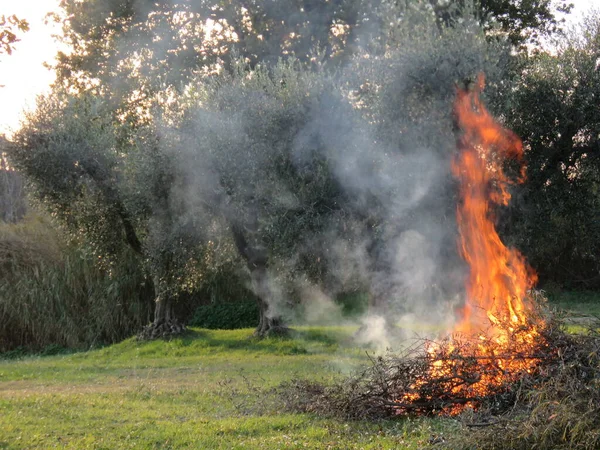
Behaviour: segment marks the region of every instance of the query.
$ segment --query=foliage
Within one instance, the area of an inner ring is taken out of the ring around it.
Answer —
[[[128,247],[139,254],[139,263],[153,284],[158,299],[172,299],[201,288],[217,271],[240,263],[231,234],[237,228],[257,254],[264,254],[268,261],[270,281],[264,294],[281,307],[291,298],[289,283],[324,285],[330,291],[365,288],[365,274],[353,278],[354,287],[335,280],[328,270],[334,259],[330,238],[359,246],[363,241],[381,243],[424,219],[415,206],[427,193],[424,202],[437,216],[428,218],[433,236],[453,217],[447,206],[448,176],[433,188],[405,182],[422,169],[431,180],[452,149],[452,122],[447,111],[455,84],[486,68],[491,82],[497,84],[508,49],[500,44],[487,42],[478,24],[471,18],[455,28],[440,30],[431,12],[418,7],[407,14],[408,24],[394,35],[399,47],[372,61],[359,57],[351,63],[359,68],[355,74],[330,73],[291,57],[274,65],[231,59],[228,70],[207,79],[202,73],[184,85],[180,92],[152,93],[146,99],[151,103],[129,104],[112,82],[100,79],[89,92],[73,92],[59,85],[37,108],[7,148],[16,166],[26,174],[36,197],[68,228],[74,240],[89,245],[104,264],[111,265]],[[102,14],[110,14],[98,4],[89,19],[99,20],[98,24],[81,30],[96,30],[113,46],[111,26],[135,27],[111,22],[104,32]],[[122,12],[129,21],[140,11],[133,7]],[[176,18],[167,7],[164,17]]]
[[[58,88],[42,101],[6,147],[12,162],[28,178],[31,193],[67,229],[72,242],[88,247],[104,271],[126,259],[133,266],[130,270],[143,272],[147,278],[146,283],[167,306],[163,309],[155,308],[155,321],[170,317],[171,301],[181,293],[197,289],[206,277],[207,268],[217,272],[222,265],[231,264],[235,257],[231,243],[225,242],[222,234],[211,232],[221,228],[218,216],[202,217],[178,194],[186,190],[185,179],[180,176],[159,142],[157,131],[150,125],[134,128],[120,120],[107,102],[87,94],[72,95]]]
[[[19,41],[18,35],[15,33],[22,32],[26,32],[30,29],[27,21],[19,18],[15,15],[7,16],[3,13],[0,17],[0,55],[4,53],[11,55],[14,48],[15,43]]]
[[[462,288],[457,272],[463,263],[456,253],[455,238],[456,185],[448,169],[452,155],[456,150],[455,126],[450,112],[457,86],[468,85],[482,71],[488,76],[486,95],[493,99],[500,95],[510,77],[511,62],[510,47],[496,40],[488,40],[474,17],[467,16],[453,27],[441,29],[432,15],[417,10],[412,12],[406,25],[394,36],[398,45],[383,57],[368,64],[359,59],[353,67],[359,79],[352,92],[359,98],[360,111],[372,126],[369,135],[377,145],[364,144],[364,128],[350,137],[348,147],[358,141],[363,148],[356,148],[357,160],[367,166],[371,160],[377,168],[373,174],[365,171],[356,174],[356,184],[364,190],[352,193],[361,200],[361,214],[368,219],[369,257],[372,262],[369,289],[376,301],[388,302],[390,298],[402,296],[402,303],[423,302],[444,302]],[[435,261],[433,270],[420,270],[428,265],[427,261]],[[342,135],[346,130],[340,127],[334,131]],[[421,288],[415,286],[416,278],[421,284]],[[407,254],[402,261],[403,250]]]
[[[261,297],[268,296],[274,311],[296,301],[299,294],[289,286],[317,286],[332,295],[343,290],[369,290],[384,298],[404,289],[388,270],[397,259],[388,243],[407,235],[436,243],[421,252],[439,264],[426,281],[399,280],[418,287],[402,295],[419,299],[443,297],[457,290],[458,266],[453,241],[453,182],[445,168],[454,149],[454,131],[449,109],[456,83],[468,83],[480,70],[488,73],[488,99],[511,122],[518,123],[518,111],[544,93],[514,87],[515,58],[505,40],[524,42],[531,30],[543,30],[556,25],[547,1],[534,1],[516,11],[514,2],[484,2],[452,6],[446,3],[337,1],[326,2],[138,1],[107,2],[63,0],[65,40],[73,45],[73,53],[59,56],[57,85],[7,147],[14,164],[26,175],[34,194],[69,231],[71,240],[87,247],[105,271],[131,252],[138,255],[130,260],[154,288],[157,300],[170,301],[198,291],[225,271],[238,272],[244,258],[250,273],[260,262],[269,273]],[[531,251],[538,266],[548,256],[543,245],[532,246],[530,215],[522,218],[511,239],[527,252]],[[342,252],[333,243],[349,253],[360,248],[360,261],[340,279]],[[576,220],[567,206],[558,215],[566,233]],[[595,209],[595,197],[587,196],[581,206],[571,204],[579,213]],[[242,235],[256,258],[245,258],[235,234]],[[580,192],[594,192],[594,175],[586,176]],[[156,320],[171,320],[170,308],[156,308]],[[586,216],[584,234],[593,235],[595,224]],[[536,192],[553,190],[544,177]],[[541,64],[551,56],[537,55],[531,64]],[[536,77],[525,71],[521,81],[528,83]]]
[[[503,223],[506,237],[522,250],[539,273],[541,281],[551,281],[576,289],[590,289],[600,287],[600,258],[600,223],[597,219],[600,213],[599,178],[600,124],[596,99],[600,93],[600,72],[597,67],[600,56],[600,20],[597,13],[587,19],[581,32],[558,41],[556,54],[540,53],[528,58],[514,90],[507,92],[504,112],[507,123],[525,142],[529,180],[516,191],[513,210],[509,211]]]
[[[0,315],[3,325],[0,331],[0,352],[21,348],[29,351],[47,349],[53,346],[76,348],[87,348],[115,342],[127,337],[148,321],[151,313],[147,290],[143,288],[144,276],[131,261],[132,256],[124,254],[120,260],[109,268],[101,268],[93,255],[65,243],[64,238],[46,221],[30,217],[17,225],[1,225],[0,233]]]
[[[572,4],[566,1],[554,2],[550,0],[535,0],[526,2],[515,0],[479,0],[474,2],[462,0],[450,2],[439,0],[430,0],[439,19],[443,23],[450,24],[462,17],[462,10],[470,6],[479,18],[480,23],[485,30],[486,34],[493,38],[501,36],[506,36],[510,43],[517,47],[522,46],[526,43],[533,44],[540,44],[540,38],[555,33],[560,30],[560,22],[555,15],[556,11],[566,13],[570,12]]]
[[[379,56],[399,47],[394,35],[411,24],[411,12],[419,10],[428,14],[436,21],[440,29],[458,26],[474,14],[490,39],[507,40],[516,46],[534,40],[540,35],[557,31],[557,21],[550,0],[538,0],[525,2],[493,0],[450,2],[436,0],[396,2],[385,0],[339,0],[323,2],[290,0],[249,2],[234,0],[188,0],[168,1],[128,0],[119,2],[63,0],[55,19],[63,25],[63,39],[71,52],[59,52],[56,68],[59,84],[79,92],[88,91],[103,96],[131,122],[143,120],[136,112],[136,108],[149,109],[156,95],[167,99],[173,92],[179,92],[198,73],[209,76],[221,70],[230,71],[234,69],[236,59],[242,59],[254,68],[257,64],[275,64],[278,59],[293,57],[308,66],[340,68],[358,53]],[[568,6],[561,3],[561,10],[568,10]]]
[[[118,147],[116,131],[112,126],[112,117],[100,101],[87,98],[80,99],[69,97],[57,92],[39,102],[36,112],[31,114],[21,129],[7,145],[7,150],[12,163],[28,178],[32,195],[43,203],[52,215],[65,224],[75,240],[83,234],[88,236],[88,243],[98,256],[105,258],[118,255],[127,241],[134,251],[140,251],[140,244],[135,233],[134,223],[125,208],[121,186],[116,181],[121,178],[120,173],[123,169],[120,159],[127,148]]]
[[[259,310],[256,301],[234,301],[230,302],[224,302],[198,306],[189,324],[189,326],[211,329],[230,329],[249,328],[256,327],[258,322]]]
[[[319,2],[286,0],[277,2],[261,1],[256,2],[200,0],[194,1],[162,1],[130,0],[110,3],[94,0],[81,1],[65,0],[61,4],[65,27],[64,38],[74,50],[71,54],[60,54],[58,68],[59,79],[82,88],[88,79],[100,79],[100,88],[107,86],[110,79],[126,80],[132,76],[144,80],[143,89],[176,86],[196,72],[213,72],[217,63],[228,68],[237,57],[246,60],[253,68],[257,63],[274,64],[279,58],[292,56],[304,62],[314,62],[339,56],[347,47],[353,51],[373,44],[382,33],[390,17],[397,17],[402,8],[386,1],[366,2],[362,0]],[[133,59],[141,60],[141,68],[137,70],[132,68]]]
[[[368,304],[368,294],[363,292],[346,292],[338,295],[335,300],[341,307],[342,314],[346,317],[359,317],[367,312]]]
[[[27,210],[27,205],[25,195],[25,182],[22,175],[10,167],[5,156],[0,154],[0,221],[13,223],[22,219]],[[0,149],[2,146],[2,137],[0,137]]]

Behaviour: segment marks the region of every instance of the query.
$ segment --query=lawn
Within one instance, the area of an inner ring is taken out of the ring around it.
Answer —
[[[556,292],[550,291],[546,293],[550,305],[555,307],[567,313],[568,315],[576,317],[588,317],[590,316],[600,318],[600,293],[592,291],[572,291],[568,292],[560,291]]]
[[[244,448],[381,449],[393,448],[414,449],[427,447],[432,438],[458,431],[458,425],[451,419],[410,419],[376,422],[349,422],[284,411],[268,390],[293,377],[327,380],[341,376],[366,363],[365,350],[350,345],[351,328],[315,327],[297,329],[292,339],[273,338],[262,340],[251,339],[252,330],[215,330],[193,329],[185,336],[169,341],[139,342],[133,339],[97,350],[51,356],[30,356],[16,360],[0,359],[0,448],[61,448],[84,449],[141,448],[173,448],[240,449]],[[597,294],[566,294],[550,294],[550,305],[580,316],[597,314],[600,300]]]
[[[252,330],[219,331],[194,329],[187,336],[170,341],[138,342],[133,339],[102,349],[65,355],[25,358],[17,361],[5,360],[0,362],[0,448],[208,448],[366,448],[422,448],[433,435],[444,431],[452,425],[439,420],[409,420],[374,423],[341,421],[282,411],[273,395],[262,396],[264,391],[294,377],[327,379],[347,372],[365,361],[364,351],[344,345],[351,330],[340,328],[305,328],[298,331],[294,339],[269,339],[258,341],[251,339]]]

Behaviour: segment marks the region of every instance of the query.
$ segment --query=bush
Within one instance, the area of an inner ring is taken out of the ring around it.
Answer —
[[[341,307],[343,316],[351,318],[361,316],[367,312],[369,298],[367,293],[358,291],[360,292],[351,292],[339,294],[335,300]]]
[[[259,315],[258,304],[254,301],[241,301],[237,302],[216,303],[200,306],[197,308],[193,317],[189,324],[191,326],[213,329],[234,329],[255,327],[258,325]]]

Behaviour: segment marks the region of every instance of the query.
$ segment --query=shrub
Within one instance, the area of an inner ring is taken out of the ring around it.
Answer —
[[[341,306],[343,317],[357,317],[365,314],[368,308],[368,293],[357,291],[359,292],[353,292],[343,293],[337,296],[335,300]]]
[[[243,301],[224,303],[214,303],[200,306],[197,308],[193,317],[189,324],[191,326],[213,329],[232,329],[256,327],[258,323],[259,313],[257,302],[248,300]]]

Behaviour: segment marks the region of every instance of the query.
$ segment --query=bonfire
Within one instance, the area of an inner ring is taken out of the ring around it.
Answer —
[[[515,134],[501,126],[490,114],[481,102],[479,95],[484,85],[484,78],[481,74],[474,89],[458,89],[454,107],[454,114],[460,134],[458,141],[458,152],[452,164],[453,174],[460,182],[460,199],[457,211],[460,253],[467,262],[470,269],[466,287],[466,299],[450,338],[442,342],[431,342],[426,345],[426,358],[429,369],[409,387],[408,391],[398,402],[399,411],[418,409],[455,414],[467,407],[476,407],[480,399],[505,390],[506,386],[534,371],[539,358],[535,356],[545,344],[541,332],[546,324],[531,292],[538,278],[518,250],[505,247],[495,229],[493,212],[496,204],[507,205],[511,197],[507,186],[513,181],[505,174],[504,165],[508,158],[519,164],[517,183],[525,180],[522,143]]]
[[[288,409],[332,415],[348,419],[372,419],[402,417],[408,415],[439,415],[459,418],[473,432],[455,435],[447,444],[452,448],[600,448],[600,327],[591,326],[588,334],[573,335],[565,332],[562,323],[546,306],[543,294],[533,289],[538,277],[519,252],[503,244],[494,226],[494,211],[498,205],[507,205],[511,197],[508,188],[511,183],[525,181],[525,169],[522,144],[516,135],[496,122],[482,104],[479,95],[484,85],[484,79],[481,75],[473,89],[457,89],[454,112],[458,133],[458,151],[452,163],[452,170],[460,185],[460,199],[457,211],[459,251],[470,267],[464,306],[457,312],[455,325],[446,339],[419,342],[399,353],[392,353],[374,358],[368,368],[331,386],[301,379],[284,384],[279,392]],[[504,168],[512,162],[516,176],[509,177]]]

